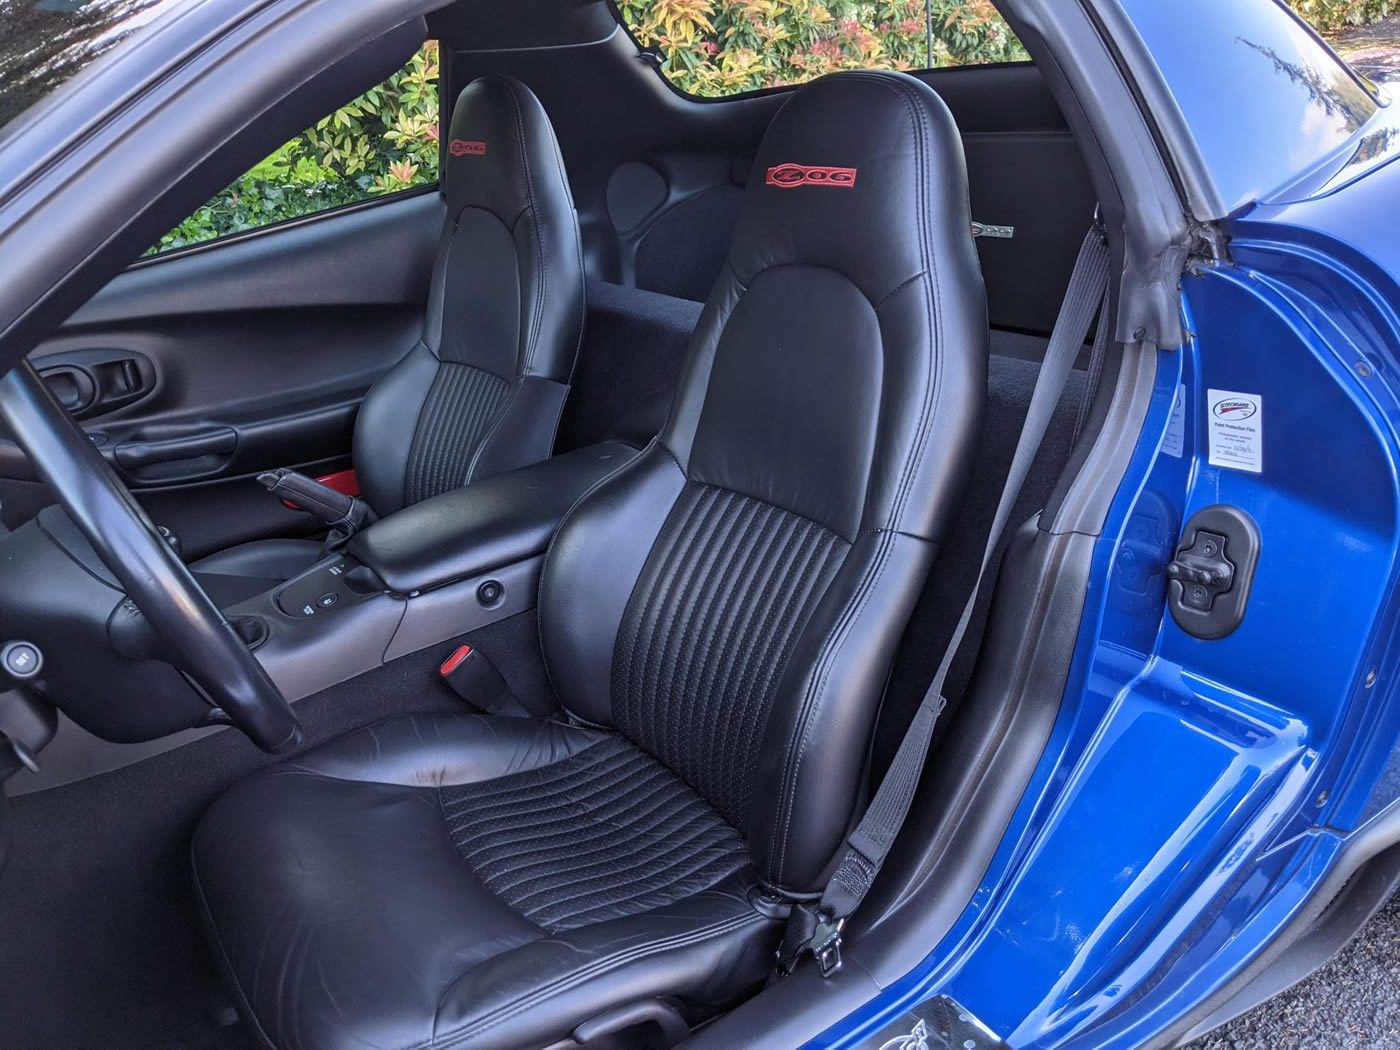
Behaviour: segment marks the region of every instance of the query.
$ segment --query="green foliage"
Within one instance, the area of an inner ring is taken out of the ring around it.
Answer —
[[[1289,5],[1320,31],[1326,33],[1336,32],[1351,27],[1369,24],[1400,10],[1400,0],[1288,0]]]
[[[700,96],[721,96],[761,88],[800,83],[834,70],[858,68],[906,69],[1025,60],[1028,56],[989,0],[932,0],[926,13],[925,0],[620,0],[619,9],[639,42],[660,52],[665,74],[678,88]]]
[[[436,42],[428,42],[400,71],[280,148],[203,206],[159,241],[150,254],[196,243],[438,180],[438,54]]]

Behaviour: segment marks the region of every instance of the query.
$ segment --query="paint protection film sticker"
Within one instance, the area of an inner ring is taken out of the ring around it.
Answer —
[[[1259,395],[1238,392],[1210,389],[1207,398],[1207,419],[1209,442],[1209,461],[1211,465],[1258,473],[1263,471],[1263,422],[1262,400]]]

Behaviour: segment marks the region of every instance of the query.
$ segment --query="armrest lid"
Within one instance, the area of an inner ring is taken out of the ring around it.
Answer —
[[[352,537],[347,551],[377,573],[391,591],[401,594],[430,589],[544,553],[562,518],[587,489],[637,455],[637,450],[620,443],[606,442],[578,449],[520,469],[496,475],[418,503],[385,518]]]

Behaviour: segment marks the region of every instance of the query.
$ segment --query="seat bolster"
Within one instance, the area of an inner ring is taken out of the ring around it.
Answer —
[[[542,109],[528,134],[536,141],[526,152],[527,176],[533,189],[527,212],[516,225],[515,236],[521,268],[520,279],[522,298],[520,365],[522,373],[569,384],[576,363],[586,318],[583,251],[576,214],[559,148]],[[539,104],[532,99],[522,105],[524,110]]]
[[[754,807],[748,828],[755,866],[767,882],[793,895],[821,892],[861,795],[869,742],[878,708],[868,700],[880,697],[892,659],[936,550],[928,540],[892,532],[862,533],[808,623],[787,666],[759,753],[755,797],[764,801]]]
[[[473,456],[466,478],[466,484],[550,459],[559,420],[570,388],[566,384],[527,374],[517,380],[503,408]]]
[[[687,480],[672,454],[656,440],[642,453],[603,480],[576,503],[557,530],[542,571],[539,603],[540,635],[545,660],[555,692],[570,713],[593,724],[612,725],[611,685],[614,647],[626,607],[656,539]]]
[[[437,999],[467,970],[507,950],[544,936],[544,932],[497,900],[467,868],[448,833],[435,789],[339,779],[280,764],[250,777],[216,801],[198,825],[192,847],[195,889],[217,959],[236,994],[236,1005],[265,1044],[278,1050],[391,1050],[432,1045]]]
[[[290,768],[337,779],[430,788],[475,783],[557,763],[604,739],[604,733],[530,718],[513,718],[461,712],[449,715],[429,714],[398,716],[341,737],[287,763]]]
[[[439,358],[421,340],[372,387],[363,400],[355,423],[353,457],[363,497],[382,518],[406,506],[405,481],[411,448],[423,407],[441,366]]]
[[[678,997],[695,1006],[700,1017],[736,1001],[760,986],[771,971],[783,925],[756,912],[749,899],[755,885],[750,871],[744,871],[699,894],[660,909],[538,939],[504,953],[467,972],[444,994],[438,1008],[435,1050],[497,1050],[538,1047],[563,1038],[585,1020],[630,1003],[659,996]]]

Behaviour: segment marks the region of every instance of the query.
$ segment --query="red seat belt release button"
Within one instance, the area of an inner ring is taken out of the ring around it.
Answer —
[[[505,680],[487,657],[469,645],[463,644],[453,651],[439,667],[439,677],[460,697],[475,708],[493,714],[512,698]]]
[[[464,644],[456,649],[439,668],[439,674],[445,679],[449,678],[457,668],[473,654],[474,650],[470,645]]]

